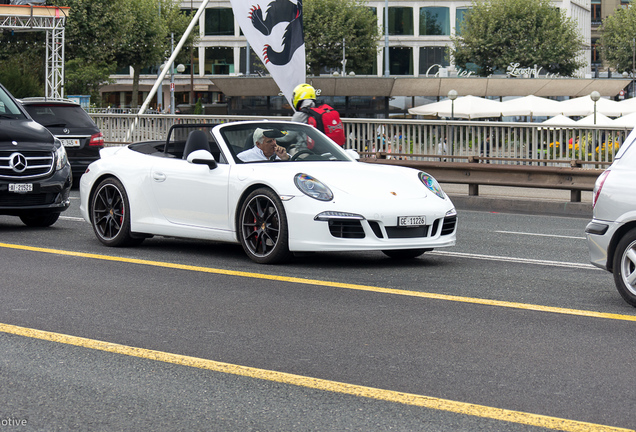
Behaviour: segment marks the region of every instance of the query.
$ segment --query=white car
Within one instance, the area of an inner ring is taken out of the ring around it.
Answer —
[[[587,240],[592,264],[613,273],[616,286],[621,296],[631,305],[636,307],[636,145],[636,128],[625,141],[616,155],[611,166],[600,175],[596,182],[593,194],[593,219],[586,227]]]
[[[295,252],[379,250],[394,258],[413,258],[435,248],[454,246],[456,241],[457,213],[451,201],[434,178],[424,172],[410,168],[369,164],[357,161],[355,150],[344,150],[316,129],[304,124],[289,122],[254,121],[209,125],[176,125],[171,128],[166,141],[143,142],[102,149],[100,158],[89,166],[80,183],[82,216],[91,224],[98,239],[107,246],[136,245],[148,237],[159,236],[191,238],[240,243],[249,257],[259,263],[283,262]],[[290,157],[288,161],[272,160],[244,163],[236,155],[254,146],[253,135],[257,128],[276,131],[284,137],[276,139]]]

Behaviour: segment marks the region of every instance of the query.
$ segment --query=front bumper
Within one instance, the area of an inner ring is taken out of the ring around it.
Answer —
[[[69,195],[72,184],[72,176],[70,167],[67,163],[66,167],[56,172],[49,177],[42,179],[36,179],[29,181],[5,180],[0,180],[0,215],[20,216],[25,215],[33,215],[39,213],[50,213],[61,212],[67,209],[70,205]],[[33,185],[33,190],[29,192],[18,193],[14,192],[9,192],[9,184],[24,184],[29,183]]]
[[[435,204],[429,200],[419,200],[396,202],[391,206],[384,203],[373,202],[359,203],[349,206],[343,203],[331,210],[314,206],[310,198],[305,199],[297,197],[285,203],[290,230],[289,247],[291,251],[340,251],[375,250],[432,249],[456,245],[457,216],[450,201],[439,201]],[[416,227],[404,228],[397,226],[398,216],[426,215],[426,225]],[[344,214],[341,218],[337,215],[326,218],[317,217],[326,211]],[[349,213],[359,217],[353,218],[343,213]]]

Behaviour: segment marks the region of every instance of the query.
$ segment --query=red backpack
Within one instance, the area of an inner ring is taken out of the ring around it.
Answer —
[[[306,107],[301,110],[301,111],[309,115],[308,124],[317,128],[340,146],[344,146],[345,142],[345,136],[344,127],[337,110],[326,104],[324,104],[314,108]]]

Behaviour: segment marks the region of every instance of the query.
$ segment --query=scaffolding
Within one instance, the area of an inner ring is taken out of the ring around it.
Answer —
[[[66,7],[22,5],[0,5],[0,29],[18,32],[37,31],[46,31],[46,87],[45,94],[47,98],[64,98],[64,32],[65,22],[70,8]]]

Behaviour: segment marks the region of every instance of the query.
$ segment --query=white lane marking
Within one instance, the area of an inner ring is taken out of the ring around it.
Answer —
[[[496,233],[510,234],[519,235],[535,236],[550,237],[556,238],[575,239],[580,239],[584,240],[587,238],[583,237],[568,236],[558,235],[545,234],[535,233],[518,232],[506,231],[493,231]]]
[[[497,256],[476,254],[455,252],[439,251],[431,252],[429,254],[438,255],[482,260],[505,262],[510,263],[534,264],[538,265],[562,267],[574,269],[599,270],[602,270],[590,264],[544,260],[531,259],[511,257]]]

